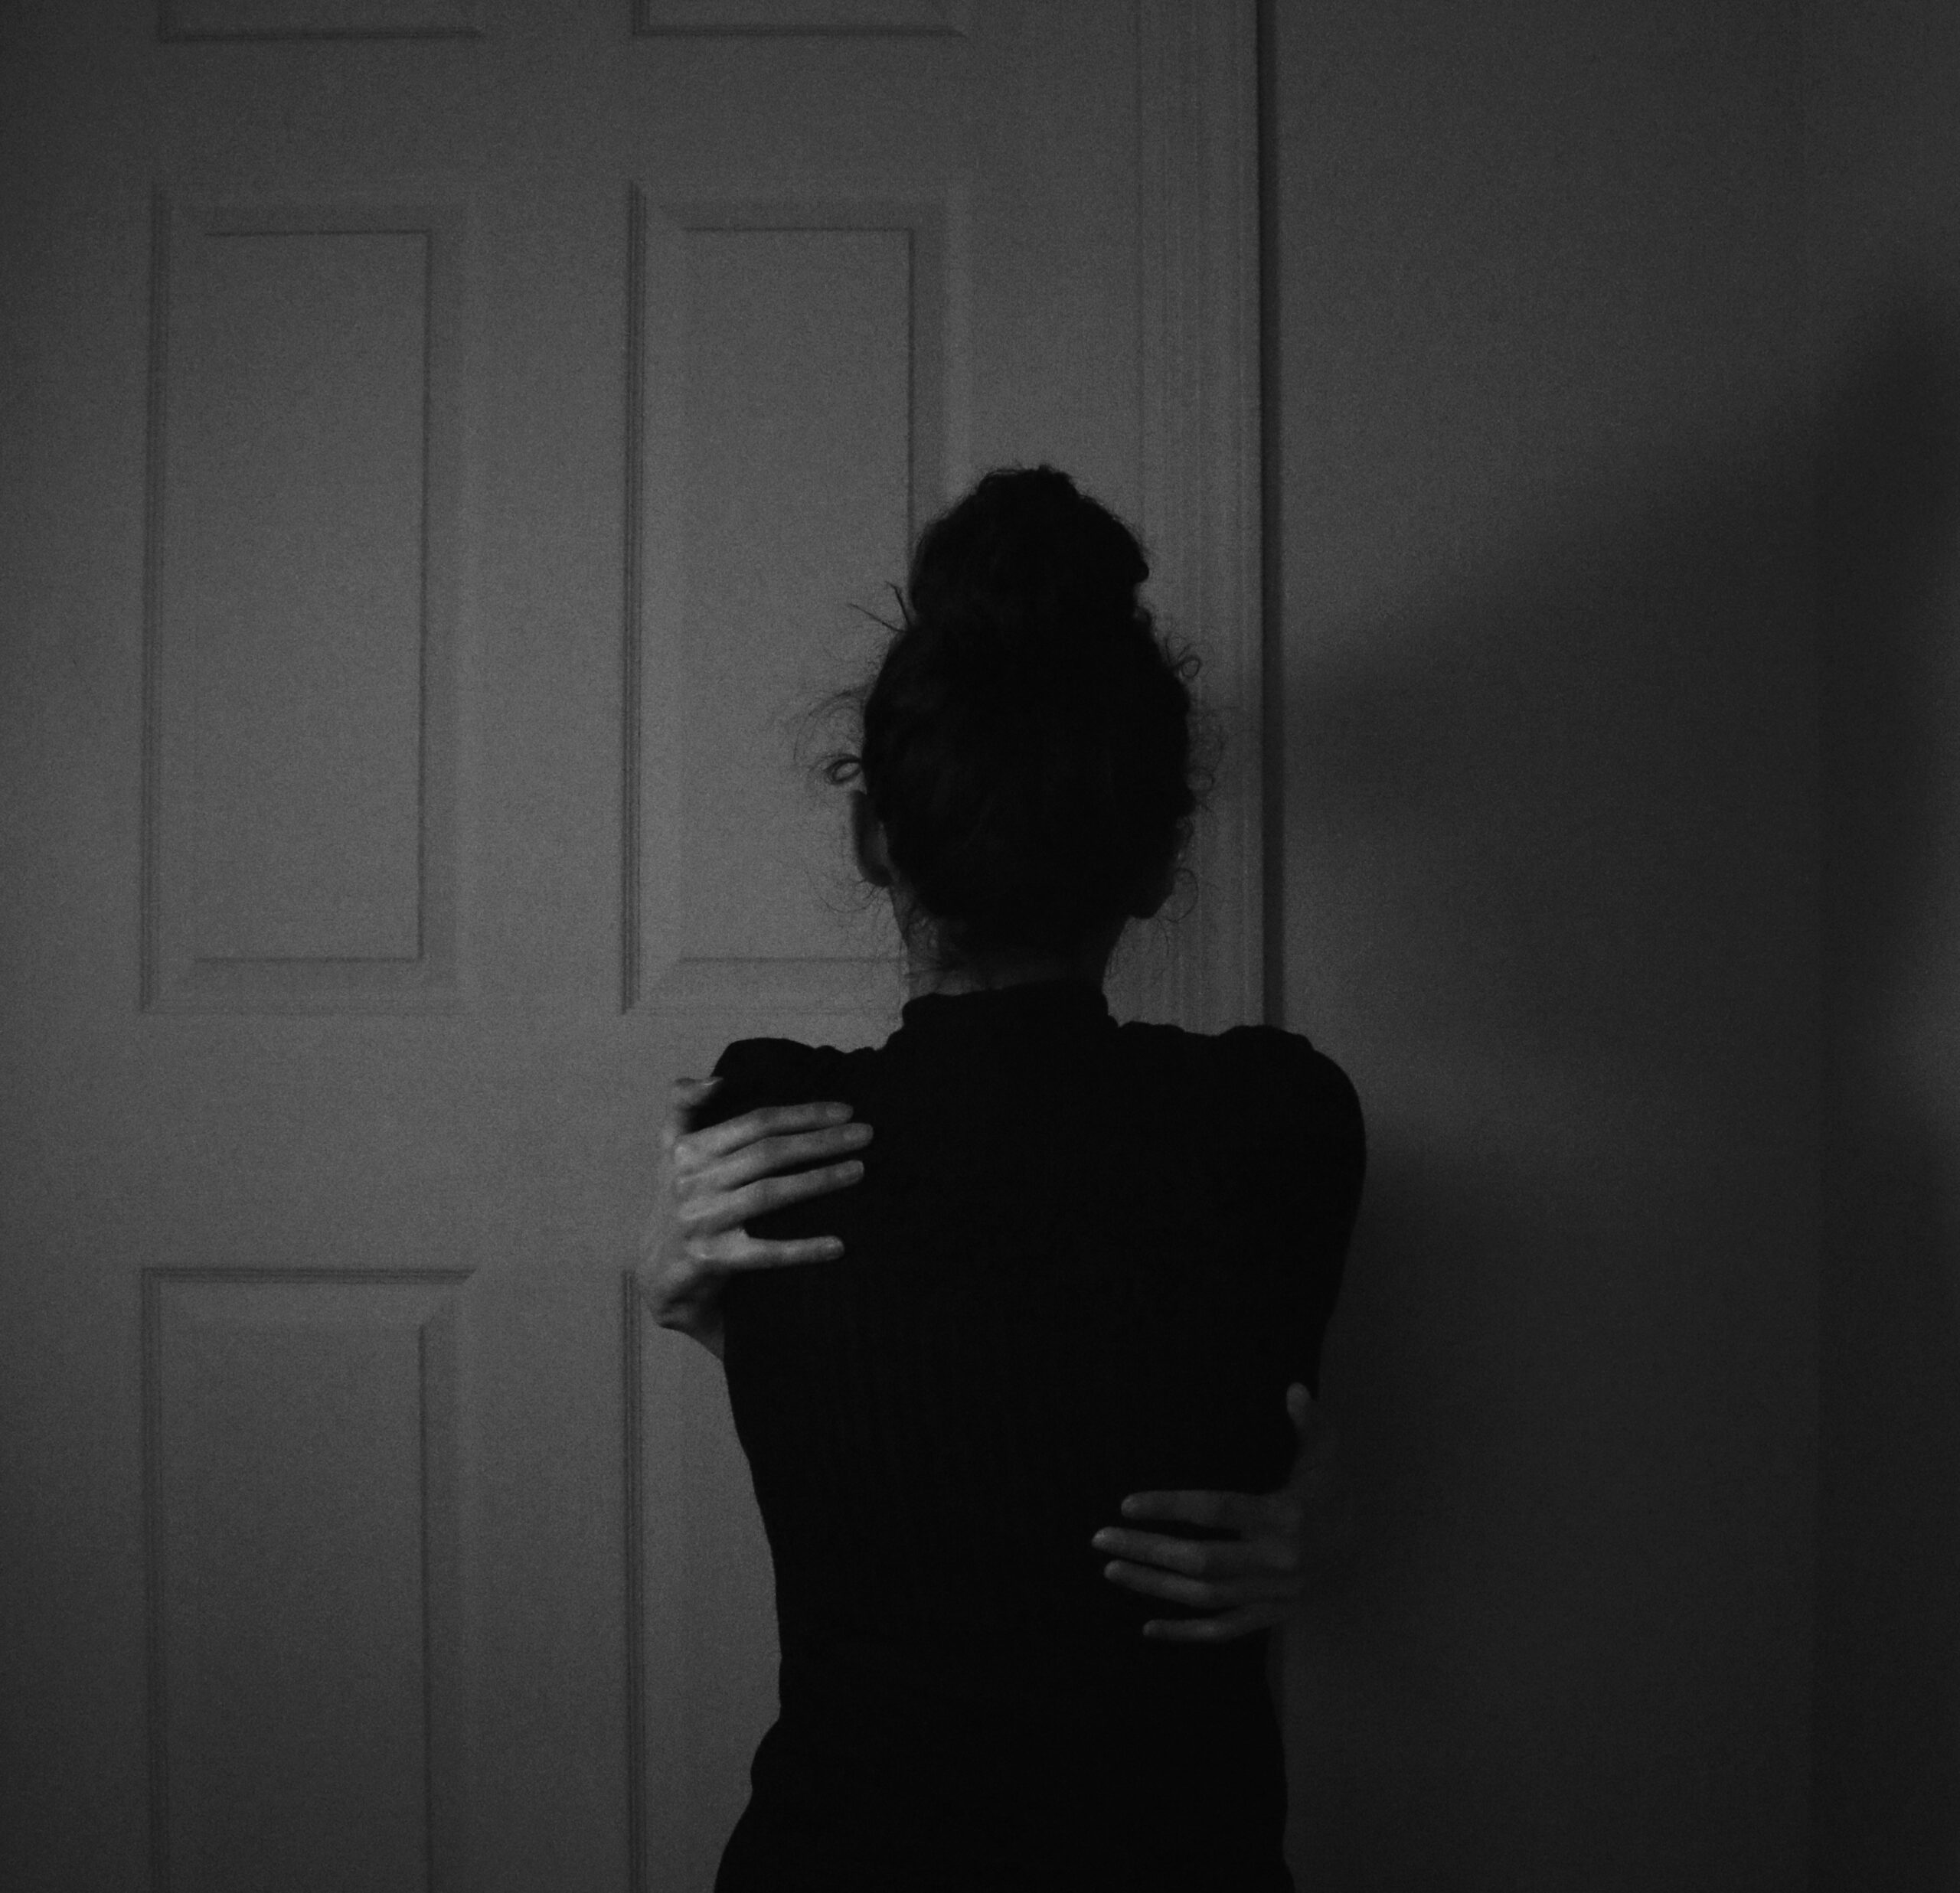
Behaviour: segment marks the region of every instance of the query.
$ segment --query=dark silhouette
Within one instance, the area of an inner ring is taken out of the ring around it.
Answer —
[[[704,1127],[757,1108],[836,1099],[875,1131],[858,1183],[753,1218],[757,1240],[838,1239],[841,1260],[731,1275],[722,1302],[728,1395],[775,1560],[782,1711],[753,1758],[751,1799],[721,1860],[720,1893],[838,1886],[1285,1893],[1286,1780],[1263,1640],[1174,1636],[1199,1599],[1125,1596],[1091,1545],[1132,1493],[1272,1493],[1298,1461],[1285,1396],[1295,1382],[1312,1391],[1363,1179],[1362,1124],[1353,1087],[1302,1035],[1254,1025],[1209,1036],[1111,1017],[1100,979],[1122,927],[1166,900],[1207,771],[1191,737],[1191,659],[1165,649],[1137,594],[1148,569],[1133,534],[1053,468],[994,472],[922,534],[893,638],[862,702],[862,743],[826,765],[837,782],[861,778],[853,817],[865,878],[891,896],[919,991],[884,1046],[856,1050],[747,1039],[724,1052]]]

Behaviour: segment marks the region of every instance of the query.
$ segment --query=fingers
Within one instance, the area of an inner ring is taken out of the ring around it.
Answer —
[[[844,1246],[840,1239],[828,1237],[764,1242],[744,1236],[727,1259],[730,1268],[750,1269],[769,1268],[836,1259],[843,1254]]]
[[[1265,1532],[1233,1541],[1198,1542],[1178,1537],[1107,1528],[1097,1532],[1091,1542],[1095,1549],[1137,1567],[1155,1566],[1168,1573],[1179,1574],[1183,1581],[1214,1581],[1290,1573],[1295,1565],[1290,1534],[1275,1533],[1269,1525]]]
[[[829,1158],[848,1157],[861,1151],[874,1139],[874,1127],[861,1123],[851,1123],[797,1134],[776,1134],[740,1147],[719,1160],[705,1164],[690,1160],[699,1147],[699,1139],[689,1139],[691,1150],[680,1154],[681,1181],[684,1192],[704,1194],[729,1192],[765,1175],[780,1173]]]
[[[678,1214],[683,1226],[698,1233],[717,1234],[773,1209],[847,1187],[862,1179],[864,1164],[854,1161],[785,1177],[766,1177],[735,1190],[696,1195],[681,1205]]]
[[[780,1134],[815,1131],[841,1124],[851,1118],[851,1106],[841,1102],[818,1102],[794,1105],[764,1107],[688,1135],[691,1162],[697,1167],[711,1163],[760,1140]]]
[[[1177,1572],[1185,1578],[1242,1578],[1250,1572],[1283,1572],[1289,1569],[1286,1530],[1267,1520],[1263,1529],[1254,1526],[1244,1539],[1174,1539],[1159,1532],[1137,1532],[1106,1526],[1089,1542],[1110,1558],[1126,1558],[1132,1564],[1155,1564],[1159,1571]]]
[[[753,1239],[742,1226],[756,1216],[851,1186],[862,1178],[865,1166],[854,1157],[826,1165],[822,1160],[864,1148],[873,1134],[872,1126],[848,1122],[850,1105],[826,1102],[763,1108],[701,1131],[677,1136],[675,1129],[721,1081],[683,1079],[675,1082],[674,1113],[663,1138],[667,1153],[662,1209],[654,1219],[648,1239],[671,1268],[711,1275],[730,1269],[779,1267],[836,1258],[844,1247],[835,1237],[815,1236],[789,1241]]]
[[[1138,1594],[1212,1612],[1251,1604],[1292,1604],[1300,1594],[1299,1581],[1291,1575],[1276,1572],[1253,1573],[1215,1581],[1185,1578],[1126,1561],[1113,1561],[1104,1567],[1105,1578]]]
[[[1292,1611],[1283,1603],[1256,1602],[1217,1617],[1184,1620],[1150,1620],[1143,1627],[1142,1635],[1154,1640],[1210,1643],[1229,1640],[1286,1623],[1291,1619]]]
[[[1186,1490],[1171,1492],[1145,1492],[1128,1496],[1120,1508],[1125,1518],[1169,1519],[1240,1531],[1256,1526],[1264,1516],[1261,1500],[1257,1496],[1232,1493]]]
[[[844,1253],[844,1243],[834,1235],[767,1240],[753,1237],[739,1224],[725,1229],[698,1229],[688,1236],[683,1249],[689,1267],[704,1275],[716,1275],[740,1270],[771,1268],[834,1259]]]
[[[1178,1641],[1223,1641],[1285,1620],[1296,1604],[1306,1580],[1299,1535],[1300,1509],[1288,1494],[1251,1495],[1202,1491],[1132,1494],[1122,1506],[1125,1516],[1152,1515],[1239,1530],[1238,1540],[1204,1540],[1112,1527],[1098,1531],[1091,1542],[1099,1552],[1119,1554],[1104,1566],[1105,1578],[1143,1594],[1212,1614],[1204,1620],[1153,1621],[1145,1634]]]

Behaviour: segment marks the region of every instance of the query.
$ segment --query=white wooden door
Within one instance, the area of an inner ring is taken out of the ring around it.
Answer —
[[[1257,1015],[1255,531],[1250,5],[1052,0],[15,0],[5,18],[5,531],[0,571],[5,986],[0,1314],[5,1595],[0,1595],[0,1884],[11,1888],[707,1888],[775,1701],[769,1560],[714,1363],[648,1319],[633,1269],[668,1082],[748,1033],[875,1042],[901,997],[888,922],[853,911],[841,811],[797,774],[796,713],[861,668],[917,525],[990,464],[1052,459],[1146,529],[1168,617],[1204,648],[1236,748],[1194,919],[1136,961],[1124,1004],[1210,1026]]]

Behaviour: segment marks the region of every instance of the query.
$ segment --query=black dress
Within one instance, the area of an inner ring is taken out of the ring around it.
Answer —
[[[1363,1178],[1362,1118],[1346,1076],[1298,1034],[1249,1026],[1212,1036],[1112,1020],[1099,985],[1067,979],[911,1001],[884,1047],[847,1053],[770,1039],[731,1044],[703,1124],[769,1104],[843,1098],[877,1131],[858,1185],[753,1220],[757,1236],[839,1235],[842,1259],[733,1276],[724,1301],[727,1384],[773,1553],[780,1641],[779,1714],[753,1758],[751,1800],[726,1847],[716,1893],[786,1893],[809,1888],[1282,1891],[1285,1784],[1260,1634],[1212,1646],[1145,1640],[1144,1621],[1197,1614],[1109,1581],[1091,1538],[1134,1490],[1269,1490],[1284,1482],[1296,1446],[1283,1396],[1292,1379],[1312,1389]],[[1204,1528],[1140,1521],[1142,1529],[1218,1537]]]

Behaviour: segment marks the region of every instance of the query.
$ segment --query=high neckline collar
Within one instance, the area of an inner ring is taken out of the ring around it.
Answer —
[[[1021,1033],[1093,1030],[1111,1021],[1107,999],[1099,981],[1080,976],[1070,976],[956,994],[929,993],[906,1002],[900,1009],[903,1029],[909,1038],[988,1036]]]

